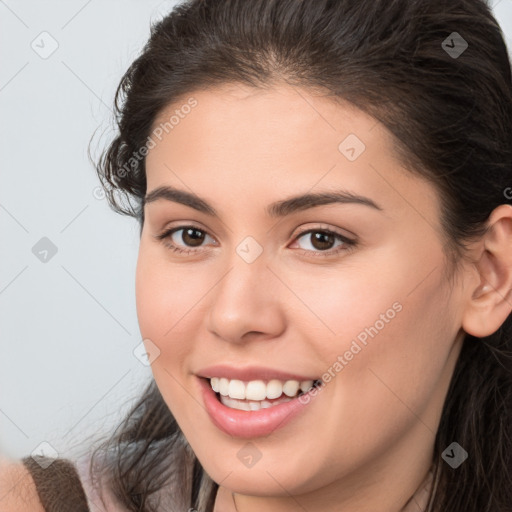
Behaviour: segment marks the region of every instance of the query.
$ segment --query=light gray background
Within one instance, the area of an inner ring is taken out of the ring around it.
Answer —
[[[99,193],[97,176],[87,158],[87,144],[97,128],[93,150],[112,138],[112,106],[114,91],[122,75],[147,40],[151,24],[178,3],[172,0],[94,0],[28,1],[0,0],[0,173],[0,454],[18,458],[34,452],[70,456],[76,443],[115,424],[151,376],[150,370],[132,353],[141,342],[135,307],[134,277],[138,246],[138,225],[136,220],[113,213]],[[512,0],[494,0],[494,10],[512,52]],[[41,262],[31,249],[45,236],[58,248],[56,254]],[[49,56],[45,55],[58,43],[58,48]]]

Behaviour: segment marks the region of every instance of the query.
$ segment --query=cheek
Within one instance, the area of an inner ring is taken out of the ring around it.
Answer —
[[[340,421],[349,409],[351,420],[370,435],[376,424],[386,423],[389,434],[415,418],[408,407],[417,412],[423,411],[443,377],[453,340],[457,332],[457,319],[452,315],[446,284],[442,280],[443,259],[441,253],[430,252],[431,261],[420,261],[409,253],[404,261],[403,250],[372,256],[373,263],[343,269],[343,276],[335,279],[330,276],[321,276],[314,280],[314,287],[310,276],[295,275],[294,290],[298,296],[303,298],[314,316],[308,313],[309,330],[305,319],[299,320],[302,331],[311,333],[318,328],[318,335],[309,338],[315,341],[315,351],[324,365],[322,378],[326,383],[325,392],[332,395],[332,399],[343,404]]]
[[[180,375],[187,371],[184,362],[194,349],[193,340],[197,337],[193,331],[201,326],[197,320],[205,315],[201,313],[201,300],[205,292],[205,285],[200,273],[185,272],[176,265],[172,265],[161,256],[141,245],[136,272],[136,304],[139,328],[143,339],[148,339],[158,347],[160,354],[150,366],[158,384],[164,380],[166,389],[179,386],[173,378],[182,379]]]
[[[149,249],[141,243],[136,271],[136,307],[140,332],[143,340],[149,340],[158,347],[160,353],[150,366],[156,384],[172,414],[176,417],[186,416],[185,412],[190,406],[190,396],[184,392],[183,384],[187,358],[193,350],[192,342],[194,338],[190,332],[190,316],[202,295],[193,275],[186,275],[175,266],[173,267],[160,256],[151,253]]]
[[[316,277],[313,283],[309,275],[295,275],[294,285],[298,296],[304,297],[309,308],[318,319],[308,316],[318,325],[323,326],[324,336],[318,339],[317,350],[327,356],[331,364],[341,355],[353,366],[362,370],[373,365],[379,367],[389,364],[390,377],[394,372],[410,374],[415,382],[432,367],[434,372],[439,371],[450,350],[450,340],[457,330],[453,331],[456,321],[449,310],[450,302],[447,286],[443,281],[444,257],[442,252],[431,245],[429,249],[398,239],[392,244],[366,251],[360,258],[356,255],[339,273],[329,271]],[[418,253],[428,255],[424,260],[418,259]]]
[[[163,351],[170,340],[175,340],[187,324],[187,320],[190,314],[194,315],[196,307],[200,306],[201,299],[205,292],[205,285],[203,277],[200,272],[192,272],[184,270],[180,265],[171,263],[162,256],[162,250],[158,248],[146,247],[141,243],[136,271],[136,303],[137,313],[141,334],[162,345]]]
[[[410,279],[396,280],[382,293],[359,305],[346,301],[346,311],[354,315],[336,323],[337,333],[335,348],[329,355],[332,387],[333,399],[341,404],[339,421],[343,423],[346,410],[350,411],[350,419],[359,429],[353,440],[356,447],[358,439],[374,439],[380,436],[380,446],[384,446],[417,420],[417,416],[428,415],[424,422],[433,426],[434,420],[426,411],[443,378],[453,339],[453,324],[440,277],[437,271],[411,294]],[[364,290],[353,289],[355,300],[361,300]],[[377,424],[381,429],[379,436],[374,432]]]

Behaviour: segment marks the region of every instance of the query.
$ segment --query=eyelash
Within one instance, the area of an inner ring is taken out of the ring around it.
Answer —
[[[304,249],[296,249],[306,256],[321,257],[331,257],[345,251],[349,251],[355,248],[358,243],[332,230],[317,228],[313,228],[298,233],[294,239],[294,241],[307,234],[314,233],[321,233],[331,235],[333,235],[344,244],[336,248],[323,251],[319,250],[315,251]],[[192,229],[199,231],[208,235],[204,230],[192,225],[181,225],[183,226],[174,227],[167,230],[162,233],[154,236],[159,240],[164,242],[162,243],[174,252],[181,254],[190,254],[198,251],[195,249],[184,249],[176,245],[169,241],[174,233],[181,230]]]

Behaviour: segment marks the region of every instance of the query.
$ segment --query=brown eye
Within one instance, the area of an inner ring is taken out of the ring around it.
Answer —
[[[319,230],[311,230],[301,234],[296,240],[304,239],[309,242],[310,250],[313,249],[319,251],[326,251],[332,249],[337,240],[341,239],[343,242],[343,236],[333,233],[329,231]]]
[[[199,248],[201,249],[206,238],[210,238],[214,245],[215,244],[215,240],[203,230],[197,228],[193,226],[182,226],[167,230],[160,234],[154,237],[162,241],[164,245],[176,252],[183,253],[190,253],[195,252],[194,249]]]
[[[186,245],[194,247],[200,246],[204,240],[205,234],[201,231],[197,229],[193,228],[187,228],[185,229],[181,229],[176,232],[182,231],[183,232],[181,236],[182,240]]]
[[[312,235],[311,242],[313,247],[319,250],[326,250],[330,249],[335,242],[335,237],[331,234],[324,232],[313,232],[309,234]]]
[[[356,247],[357,241],[348,238],[336,232],[325,229],[310,229],[299,234],[295,239],[297,244],[302,251],[302,254],[308,256],[322,256],[326,257],[333,256],[343,251],[349,251]],[[303,244],[306,240],[306,245]]]

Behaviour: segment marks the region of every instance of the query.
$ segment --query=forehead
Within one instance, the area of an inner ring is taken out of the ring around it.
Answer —
[[[378,198],[378,202],[399,214],[415,209],[435,221],[438,210],[436,191],[431,185],[404,168],[396,158],[393,138],[383,125],[348,102],[335,101],[317,92],[285,85],[265,90],[234,84],[205,90],[196,90],[174,102],[161,111],[153,126],[153,132],[160,127],[160,140],[154,137],[155,145],[148,153],[146,163],[148,190],[167,184],[183,188],[184,183],[199,194],[213,197],[227,193],[234,197],[253,195],[268,198],[268,202],[316,188],[342,188]]]
[[[392,151],[392,139],[376,120],[347,102],[335,101],[317,92],[286,85],[277,86],[269,89],[258,89],[236,84],[229,84],[208,90],[197,90],[174,101],[160,112],[152,128],[165,127],[165,123],[174,118],[163,134],[164,137],[172,131],[175,144],[182,142],[184,137],[190,146],[190,133],[194,133],[194,147],[201,149],[216,142],[219,150],[235,143],[250,156],[254,151],[260,155],[264,149],[266,155],[277,154],[288,148],[298,155],[315,151],[331,151],[338,156],[338,145],[350,132],[362,139],[372,139],[373,145],[379,140],[388,150]],[[187,107],[193,98],[195,107]]]

